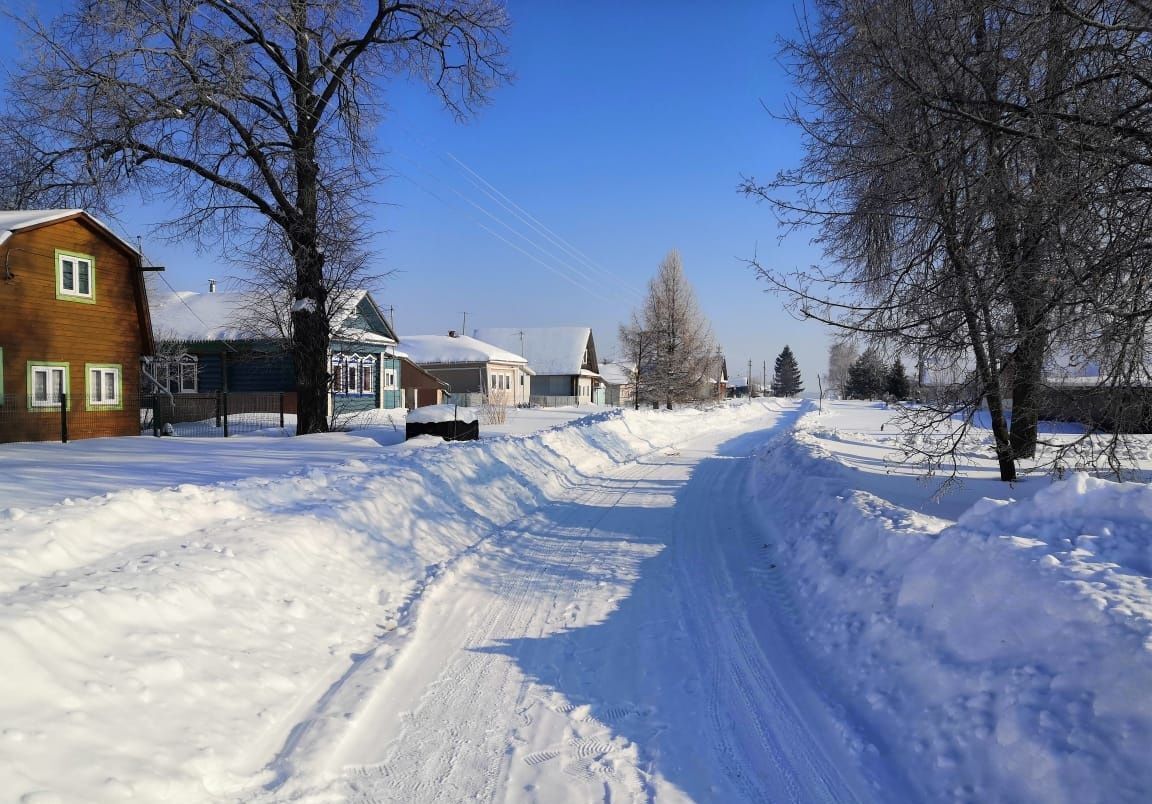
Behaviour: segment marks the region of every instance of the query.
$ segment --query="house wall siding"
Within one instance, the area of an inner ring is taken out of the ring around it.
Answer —
[[[140,431],[137,401],[140,391],[139,360],[149,348],[149,335],[141,324],[142,288],[135,261],[105,235],[74,218],[15,233],[0,247],[0,347],[3,351],[4,393],[27,409],[27,364],[33,361],[68,363],[70,410],[84,411],[85,391],[85,364],[112,364],[121,366],[122,410],[87,411],[70,430],[71,439],[104,435],[138,435]],[[94,303],[80,303],[56,298],[56,253],[56,249],[90,255],[94,258]],[[59,425],[43,427],[38,423],[21,428],[7,427],[0,440],[34,440],[59,438]],[[7,265],[11,275],[6,279],[3,267]]]

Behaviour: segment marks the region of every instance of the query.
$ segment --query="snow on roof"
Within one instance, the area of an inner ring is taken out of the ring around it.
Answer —
[[[521,356],[488,342],[467,336],[429,335],[407,335],[402,339],[405,349],[411,359],[418,364],[437,364],[495,362],[526,364],[527,360]]]
[[[154,329],[160,339],[195,341],[240,340],[282,337],[266,315],[254,315],[253,310],[258,308],[259,297],[249,292],[203,292],[181,291],[176,293],[154,294],[150,300]],[[382,344],[395,344],[395,339],[365,328],[366,324],[357,313],[363,303],[372,299],[366,290],[356,290],[332,315],[333,339]],[[282,331],[288,331],[286,321]]]
[[[0,244],[4,243],[14,233],[20,230],[77,216],[81,216],[132,253],[139,254],[137,247],[123,239],[102,222],[82,209],[44,209],[40,210],[0,210]]]
[[[522,353],[531,367],[538,375],[577,375],[582,373],[585,352],[591,340],[591,328],[584,326],[559,326],[538,328],[482,328],[474,331],[475,337],[507,349]]]
[[[153,324],[158,340],[212,341],[217,340],[240,340],[253,338],[270,337],[270,333],[261,327],[243,324],[251,298],[250,294],[231,292],[198,293],[191,291],[179,291],[155,296],[150,299]]]
[[[626,385],[632,381],[632,374],[635,370],[633,365],[611,361],[602,361],[599,366],[601,376],[607,385]]]

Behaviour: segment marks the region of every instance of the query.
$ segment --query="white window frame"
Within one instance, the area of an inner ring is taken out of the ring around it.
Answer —
[[[349,354],[339,354],[332,357],[332,368],[333,384],[332,393],[341,395],[374,396],[377,377],[376,359],[371,355]],[[370,378],[366,378],[366,372],[370,372]],[[365,384],[365,379],[371,380]]]
[[[39,363],[31,362],[28,366],[28,402],[30,409],[45,408],[58,408],[60,404],[59,396],[53,398],[52,389],[53,385],[52,376],[57,373],[61,375],[60,392],[68,393],[70,386],[69,369],[67,364],[47,363]],[[36,376],[41,374],[45,376],[45,399],[36,399]]]
[[[72,252],[56,250],[56,282],[57,298],[61,299],[88,302],[95,302],[95,258],[89,255]],[[88,292],[81,291],[81,265],[86,266]],[[72,263],[72,277],[71,288],[66,284],[65,269],[65,263]]]
[[[154,379],[158,385],[170,393],[198,393],[199,360],[198,356],[185,353],[178,357],[165,359],[153,357],[151,365]]]
[[[108,364],[87,364],[85,368],[86,374],[86,403],[89,408],[102,409],[122,408],[123,403],[123,392],[122,371],[120,365]],[[109,397],[105,392],[107,388],[106,379],[112,377],[113,394]]]

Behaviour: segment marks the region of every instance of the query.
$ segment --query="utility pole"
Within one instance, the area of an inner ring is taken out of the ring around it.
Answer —
[[[767,382],[766,365],[766,360],[762,362],[762,393],[768,386]]]
[[[751,401],[753,394],[753,381],[752,368],[753,362],[750,358],[748,362],[747,387],[749,401]]]

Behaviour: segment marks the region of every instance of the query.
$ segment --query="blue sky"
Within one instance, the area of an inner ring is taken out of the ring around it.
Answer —
[[[781,110],[789,82],[776,60],[776,36],[792,32],[796,15],[791,2],[573,2],[513,0],[510,63],[517,81],[499,90],[475,119],[460,125],[421,87],[396,81],[385,90],[390,110],[377,137],[390,178],[375,189],[380,204],[363,210],[372,219],[380,272],[392,272],[374,294],[385,307],[392,306],[399,335],[436,333],[460,328],[465,311],[468,326],[592,325],[601,358],[615,351],[616,332],[666,252],[676,247],[735,376],[773,360],[786,342],[796,351],[809,391],[826,367],[827,335],[819,325],[793,320],[740,260],[754,254],[776,266],[791,267],[819,259],[804,234],[791,234],[782,244],[771,212],[735,192],[742,173],[765,178],[799,159],[799,135],[763,109]],[[198,254],[189,245],[169,246],[148,238],[149,226],[164,219],[166,209],[127,201],[116,228],[143,237],[147,253],[167,268],[166,278],[176,289],[206,289],[208,277],[225,280],[238,270],[213,253]],[[484,181],[549,230],[546,236],[483,193]],[[528,237],[514,235],[500,220]]]

